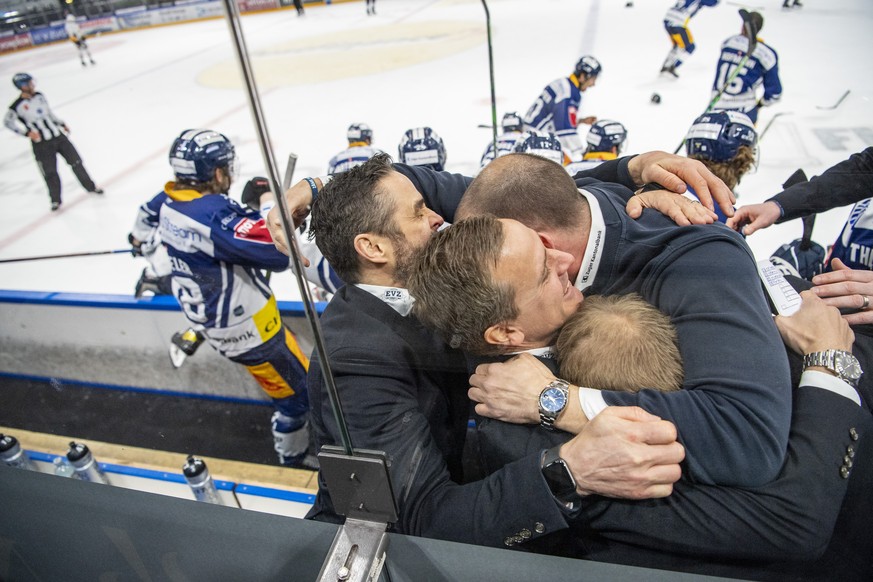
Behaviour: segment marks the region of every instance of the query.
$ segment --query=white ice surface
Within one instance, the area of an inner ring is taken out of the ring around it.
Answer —
[[[246,179],[266,173],[226,21],[215,20],[98,36],[89,41],[97,66],[81,68],[75,48],[68,42],[0,56],[0,74],[9,104],[17,95],[9,80],[16,71],[30,72],[56,112],[71,128],[73,141],[105,196],[86,194],[63,161],[59,163],[63,184],[63,209],[53,214],[27,140],[0,129],[0,259],[124,248],[138,205],[159,191],[172,176],[166,158],[170,143],[184,128],[207,127],[226,133],[238,148],[241,175],[230,194],[238,197]],[[361,120],[374,128],[374,145],[394,154],[402,132],[411,127],[430,124],[447,142],[449,170],[472,173],[491,133],[476,126],[492,121],[484,11],[480,0],[380,0],[376,17],[367,17],[362,2],[310,7],[300,19],[292,9],[245,16],[242,21],[276,158],[282,169],[290,151],[299,155],[295,178],[324,173],[329,158],[344,147],[347,124]],[[498,116],[509,110],[524,112],[546,83],[569,72],[582,53],[595,54],[605,68],[595,87],[584,94],[581,114],[621,120],[629,130],[629,153],[675,149],[691,121],[706,108],[720,42],[740,30],[739,4],[727,2],[700,12],[689,25],[699,47],[674,80],[659,78],[658,71],[670,45],[660,20],[672,0],[639,0],[630,8],[621,0],[490,0]],[[779,52],[784,100],[760,114],[759,130],[781,112],[762,142],[760,168],[739,185],[740,204],[759,202],[780,191],[780,184],[799,166],[811,176],[873,143],[873,78],[870,61],[873,50],[873,4],[867,0],[808,0],[802,10],[782,11],[780,0],[758,1],[766,23],[760,36]],[[0,264],[0,289],[130,294],[145,262],[123,255]],[[779,245],[801,235],[799,220],[759,232],[748,240],[758,258],[765,258]],[[834,241],[849,210],[842,207],[819,216],[813,238],[824,246]],[[297,298],[294,277],[282,273],[271,280],[279,299]],[[852,94],[834,111],[817,108],[835,102],[849,88]],[[662,95],[661,105],[649,104],[653,91]]]

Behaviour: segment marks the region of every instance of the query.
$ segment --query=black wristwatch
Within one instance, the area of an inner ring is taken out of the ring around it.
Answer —
[[[541,471],[553,496],[564,504],[570,504],[581,499],[576,490],[576,483],[569,468],[566,463],[559,455],[560,445],[548,450],[544,454],[541,466]]]

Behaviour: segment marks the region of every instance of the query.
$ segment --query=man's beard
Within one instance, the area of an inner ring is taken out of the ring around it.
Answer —
[[[396,282],[405,288],[409,277],[411,273],[416,251],[409,242],[405,240],[402,236],[398,236],[393,240],[394,246],[395,261],[394,278]]]

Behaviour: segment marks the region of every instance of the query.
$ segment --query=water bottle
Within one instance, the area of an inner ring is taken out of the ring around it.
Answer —
[[[76,472],[65,456],[58,456],[53,460],[54,474],[58,476],[70,478],[77,478]]]
[[[79,478],[85,481],[108,484],[108,480],[98,465],[89,449],[86,445],[71,441],[69,450],[66,455],[69,462],[73,467]]]
[[[191,489],[196,500],[220,505],[224,504],[216,489],[207,467],[205,463],[202,459],[189,455],[186,462],[183,467],[183,474]]]
[[[8,435],[0,434],[0,461],[11,467],[37,471],[39,470],[34,463],[21,448],[16,438]]]

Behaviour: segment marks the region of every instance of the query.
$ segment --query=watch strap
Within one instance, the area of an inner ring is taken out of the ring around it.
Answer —
[[[576,483],[569,468],[564,460],[560,456],[560,445],[545,451],[541,465],[541,471],[552,494],[555,498],[563,504],[568,506],[579,500],[579,496],[576,490]]]

